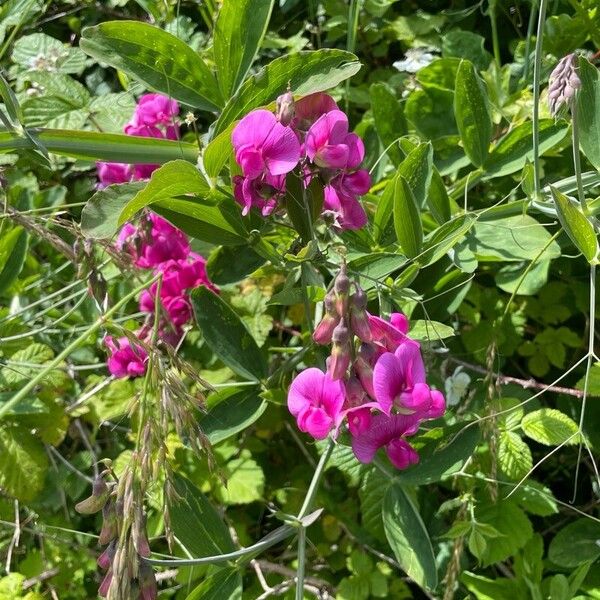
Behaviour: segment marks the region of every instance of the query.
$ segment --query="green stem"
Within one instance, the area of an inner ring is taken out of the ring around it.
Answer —
[[[523,74],[523,79],[526,83],[529,76],[530,56],[530,52],[531,40],[533,32],[533,28],[535,21],[535,17],[537,9],[537,0],[532,0],[532,4],[531,9],[526,36],[525,53],[525,60]]]
[[[347,40],[347,49],[350,53],[355,51],[359,17],[360,9],[360,0],[350,0],[349,6]],[[350,82],[349,78],[346,82],[345,107],[345,112],[348,113],[349,107],[349,94]]]
[[[533,148],[534,170],[534,188],[536,200],[540,199],[541,190],[540,185],[541,175],[539,151],[539,107],[540,87],[541,67],[543,43],[543,30],[544,26],[548,0],[541,0],[540,4],[536,37],[534,66],[533,83]]]
[[[81,345],[87,341],[92,334],[105,325],[108,319],[138,294],[155,281],[161,275],[158,275],[142,285],[137,287],[119,301],[103,315],[102,315],[78,337],[61,352],[36,375],[30,380],[13,396],[7,401],[0,406],[0,420],[20,401],[24,399],[29,393],[46,375],[57,367],[66,358]]]
[[[579,135],[578,110],[578,94],[572,100],[570,107],[571,111],[572,121],[571,127],[572,133],[573,158],[575,174],[577,183],[578,198],[584,214],[588,215],[589,213],[585,198],[582,177],[580,154]]]
[[[497,25],[496,10],[496,0],[490,0],[489,5],[489,14],[491,26],[492,34],[492,39],[494,59],[499,70],[501,66],[501,58],[499,41]]]
[[[327,447],[322,455],[316,468],[304,501],[297,518],[300,520],[306,516],[310,510],[318,490],[321,478],[335,445],[333,439],[330,439]],[[295,596],[296,600],[303,600],[305,568],[306,540],[306,530],[304,526],[300,525],[298,540],[298,562],[297,573],[296,594]]]

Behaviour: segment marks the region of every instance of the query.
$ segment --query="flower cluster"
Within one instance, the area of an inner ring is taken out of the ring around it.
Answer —
[[[174,140],[179,139],[179,129],[173,118],[179,113],[178,103],[161,94],[147,94],[140,97],[132,118],[124,127],[124,131],[127,135],[144,137],[163,138]],[[113,184],[125,183],[149,178],[153,171],[157,169],[160,165],[152,164],[137,164],[133,165],[121,163],[97,162],[97,168],[100,188]]]
[[[581,81],[577,73],[577,56],[574,52],[561,59],[551,73],[549,78],[548,99],[551,114],[555,116],[559,113],[561,108],[565,105],[569,106],[573,100],[576,92],[581,86]]]
[[[141,224],[137,227],[130,223],[124,225],[117,239],[117,248],[129,254],[137,268],[153,270],[155,274],[161,273],[160,281],[155,282],[141,294],[139,302],[140,310],[150,315],[147,322],[136,334],[139,339],[148,342],[152,334],[157,292],[160,287],[160,303],[164,317],[159,318],[158,329],[160,338],[175,346],[182,336],[182,328],[192,317],[192,309],[188,291],[203,284],[216,292],[217,288],[210,282],[206,270],[206,261],[202,256],[191,251],[188,239],[183,232],[158,215],[151,213],[142,218]],[[145,366],[148,356],[143,347],[132,344],[128,337],[123,337],[116,341],[110,336],[105,336],[105,343],[110,352],[108,363],[108,369],[114,377],[140,376],[145,373]]]
[[[117,598],[127,597],[142,600],[156,600],[158,593],[157,583],[153,570],[143,559],[151,555],[146,530],[146,520],[141,508],[136,510],[129,497],[127,508],[124,501],[119,499],[119,492],[117,484],[105,480],[108,470],[97,475],[93,481],[92,495],[76,505],[76,511],[87,516],[102,511],[102,527],[98,540],[99,545],[106,547],[97,560],[98,566],[106,572],[98,590],[98,596]],[[127,535],[129,548],[125,547],[120,539],[120,535],[125,528],[132,535]],[[132,511],[135,515],[132,520],[124,518]]]
[[[318,439],[323,439],[331,433],[336,436],[345,418],[352,438],[352,448],[357,459],[364,463],[371,462],[379,448],[385,448],[391,463],[400,470],[418,462],[418,455],[405,438],[416,433],[422,421],[441,417],[445,411],[445,400],[443,394],[428,385],[419,343],[407,336],[408,320],[402,313],[393,313],[389,321],[367,313],[367,296],[359,286],[350,282],[344,265],[335,279],[333,288],[324,299],[325,315],[314,331],[313,338],[319,344],[332,344],[331,354],[327,362],[327,373],[315,368],[304,369],[293,381],[288,392],[288,408],[297,421],[299,429]]]
[[[294,171],[306,188],[315,177],[324,185],[324,212],[332,215],[336,226],[342,229],[359,229],[367,223],[367,216],[357,197],[368,192],[371,182],[369,173],[359,167],[364,158],[364,145],[359,136],[349,131],[348,119],[329,95],[320,93],[307,96],[294,103],[292,93],[288,92],[277,99],[277,115],[265,109],[254,110],[238,122],[231,135],[236,161],[242,172],[242,176],[237,175],[233,178],[235,198],[243,208],[243,214],[247,214],[254,206],[265,216],[273,212],[286,191],[286,175]]]

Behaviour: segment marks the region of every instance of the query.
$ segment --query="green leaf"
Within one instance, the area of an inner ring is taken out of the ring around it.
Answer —
[[[551,489],[529,478],[527,481],[516,489],[513,495],[515,499],[524,510],[532,514],[540,516],[547,516],[558,513],[558,507]]]
[[[98,191],[88,200],[81,213],[81,229],[85,237],[92,239],[109,239],[119,230],[119,217],[123,209],[145,186],[146,182],[133,182],[135,183],[116,184],[110,185]]]
[[[2,426],[0,430],[0,488],[10,495],[23,502],[29,502],[34,499],[43,488],[46,473],[48,466],[48,459],[42,443],[24,427],[18,427]]]
[[[169,508],[174,535],[194,558],[217,555],[234,551],[235,547],[228,529],[226,525],[201,491],[183,476],[176,474],[174,478],[174,486],[178,496],[170,504]]]
[[[215,245],[236,245],[247,244],[248,236],[239,207],[232,199],[225,197],[216,205],[212,203],[207,204],[199,199],[191,200],[175,198],[157,202],[153,205],[153,210],[167,219],[190,236]],[[218,197],[218,192],[211,192],[211,195]]]
[[[211,444],[215,444],[245,429],[255,422],[264,412],[268,403],[259,396],[259,388],[249,387],[241,387],[239,388],[229,388],[208,397],[209,408],[207,412],[200,420],[200,426],[202,431],[207,437]]]
[[[273,6],[275,0],[224,0],[215,25],[213,47],[218,80],[224,98],[228,98],[235,93],[243,81],[260,47],[268,26]]]
[[[232,124],[215,137],[211,141],[206,147],[202,156],[203,164],[207,175],[213,179],[217,177],[225,165],[233,155],[233,148],[231,139],[231,135],[235,124]]]
[[[267,376],[267,363],[256,343],[238,316],[223,299],[204,287],[199,287],[193,291],[191,295],[196,321],[206,343],[221,360],[234,371],[243,377],[252,380],[259,380]]]
[[[269,104],[285,91],[289,83],[294,96],[303,96],[332,88],[358,72],[361,66],[353,53],[335,49],[322,49],[314,51],[308,51],[285,55],[274,60],[244,82],[238,91],[225,106],[216,124],[213,137],[221,133],[234,121],[256,108]]]
[[[191,194],[205,197],[210,191],[208,184],[195,166],[188,162],[181,160],[176,160],[167,163],[152,173],[150,180],[145,187],[136,194],[124,207],[119,218],[119,226],[130,219],[143,208],[152,204],[180,196]]]
[[[224,103],[214,76],[206,64],[195,51],[177,37],[149,24],[135,21],[111,21],[83,29],[80,46],[87,54],[138,79],[152,89],[193,107],[209,111],[218,110]]]
[[[423,143],[412,150],[401,164],[395,175],[388,183],[378,203],[374,219],[374,237],[379,241],[385,234],[394,209],[394,200],[397,188],[397,182],[400,177],[405,178],[414,197],[417,207],[423,207],[425,202],[432,175],[433,151],[430,143]]]
[[[80,74],[84,70],[86,63],[86,56],[79,48],[75,48],[43,33],[33,33],[33,34],[21,37],[14,44],[12,55],[12,61],[28,69],[51,72]]]
[[[186,598],[186,600],[242,600],[242,578],[239,570],[233,569],[221,569],[203,580]]]
[[[562,574],[558,574],[553,576],[550,582],[550,600],[571,600],[572,594],[570,593],[568,581],[566,576]]]
[[[23,108],[25,124],[30,127],[43,126],[52,128],[73,129],[81,129],[87,121],[89,114],[87,107],[77,104],[65,99],[53,96],[42,96],[33,98],[26,100],[23,104]]]
[[[563,443],[570,445],[579,443],[578,426],[571,418],[558,410],[549,408],[543,408],[527,414],[521,422],[521,426],[525,434],[536,442],[547,445],[559,445]]]
[[[600,75],[596,67],[583,57],[578,55],[578,72],[581,82],[581,87],[577,93],[577,105],[580,145],[582,151],[590,162],[596,169],[600,171]]]
[[[415,198],[407,181],[402,175],[395,180],[394,203],[393,207],[394,225],[397,239],[405,255],[410,258],[416,257],[421,251],[423,240],[423,233],[419,210]]]
[[[389,485],[389,479],[382,474],[377,468],[370,468],[365,474],[362,480],[358,493],[360,501],[360,510],[361,522],[365,529],[374,536],[379,539],[383,539],[384,533],[382,517],[382,508],[384,495]]]
[[[448,221],[438,228],[427,237],[424,246],[424,250],[422,255],[419,259],[420,264],[426,266],[435,263],[449,252],[455,245],[459,243],[470,230],[475,223],[475,219],[467,215],[460,215],[455,218]]]
[[[0,97],[3,101],[9,116],[12,120],[13,124],[21,123],[23,120],[22,112],[16,96],[14,92],[0,71]]]
[[[456,78],[454,104],[455,117],[465,152],[473,164],[479,167],[483,165],[488,155],[490,142],[492,134],[492,121],[489,101],[484,83],[477,74],[471,62],[462,60],[458,68]]]
[[[532,121],[526,121],[513,129],[498,141],[490,153],[486,161],[484,179],[505,176],[522,170],[526,163],[533,160],[532,137]],[[542,119],[539,124],[539,147],[540,157],[545,152],[559,143],[566,135],[568,128],[563,122],[556,122],[552,119]]]
[[[539,260],[534,263],[511,263],[504,266],[496,273],[495,280],[497,286],[504,291],[511,294],[516,293],[523,296],[537,294],[547,282],[550,264],[550,260]]]
[[[416,320],[411,323],[411,328],[409,334],[411,338],[421,342],[431,342],[446,339],[455,335],[453,327],[444,324],[436,321],[426,320]]]
[[[472,455],[480,439],[480,431],[478,427],[470,426],[466,423],[451,426],[435,428],[414,440],[420,455],[420,460],[418,464],[405,471],[401,474],[401,480],[403,484],[412,485],[426,485],[442,480],[461,469],[465,463]]]
[[[8,233],[4,233],[0,239],[0,294],[7,290],[18,277],[23,266],[27,253],[29,235],[21,226],[12,228]]]
[[[181,159],[196,163],[198,155],[197,145],[180,141],[87,131],[76,131],[56,129],[28,130],[42,146],[52,153],[92,161],[96,160],[125,163],[146,164],[164,163],[170,160]],[[9,132],[0,132],[0,153],[13,152],[23,149],[35,149],[34,143],[28,138]]]
[[[582,518],[568,524],[557,533],[550,543],[548,553],[548,557],[553,563],[565,568],[573,568],[587,561],[595,561],[600,555],[600,547],[597,540],[600,539],[600,524],[592,519]]]
[[[485,50],[484,46],[485,42],[485,38],[471,31],[460,29],[454,29],[442,37],[442,56],[467,59],[472,62],[476,69],[480,71],[487,69],[492,58],[491,54]]]
[[[291,171],[286,178],[286,191],[285,202],[288,215],[294,227],[304,242],[309,242],[312,237],[313,224],[319,216],[322,210],[324,194],[322,185],[317,178],[313,178],[307,188],[304,188],[302,181],[298,175]]]
[[[488,544],[486,550],[481,558],[483,566],[503,561],[523,547],[532,536],[533,532],[531,523],[523,511],[513,502],[506,500],[501,500],[493,504],[481,504],[476,507],[475,516],[478,522],[491,525],[500,533],[501,537],[494,538],[493,543]]]
[[[223,285],[240,281],[245,278],[265,263],[265,258],[256,253],[251,246],[237,247],[233,247],[219,246],[209,257],[206,265],[208,274],[212,282],[218,285]]]
[[[591,264],[599,264],[598,254],[599,250],[598,242],[594,227],[575,202],[555,188],[551,187],[552,195],[554,199],[558,217],[565,231],[574,244]]]
[[[428,206],[435,220],[440,224],[442,224],[451,219],[452,211],[448,194],[445,185],[437,168],[433,167],[431,181],[426,200]]]
[[[385,150],[387,148],[388,155],[394,164],[399,165],[402,160],[402,154],[399,149],[398,143],[398,139],[408,133],[407,124],[404,115],[403,105],[399,102],[394,93],[383,83],[377,83],[370,86],[369,91],[372,111],[376,129]]]
[[[469,591],[473,593],[478,600],[529,600],[530,596],[523,594],[522,583],[520,580],[502,578],[492,579],[466,571],[460,575],[460,581],[466,586]]]
[[[429,535],[419,513],[411,500],[399,484],[393,484],[387,491],[384,498],[382,515],[386,537],[399,563],[408,576],[423,588],[434,589],[437,585],[437,569]]]
[[[218,482],[216,486],[215,493],[219,500],[225,504],[231,505],[242,504],[248,504],[262,499],[265,482],[265,476],[263,470],[254,459],[250,456],[248,451],[243,451],[241,457],[230,460],[223,469],[223,473],[226,481],[226,486]]]
[[[510,431],[502,431],[499,437],[497,451],[498,464],[501,470],[509,479],[518,480],[525,476],[533,466],[531,451],[528,445],[524,442],[518,434]]]

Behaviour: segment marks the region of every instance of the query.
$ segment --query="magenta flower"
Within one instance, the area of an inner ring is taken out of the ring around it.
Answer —
[[[268,174],[273,176],[286,174],[294,169],[300,158],[300,143],[292,130],[278,122],[274,114],[266,110],[256,110],[251,112],[238,122],[232,133],[232,142],[234,147],[236,161],[240,166],[245,177],[255,179]]]
[[[333,214],[335,226],[342,230],[354,230],[359,229],[365,226],[367,222],[367,216],[360,202],[355,197],[342,195],[333,186],[329,185],[324,188],[324,199],[323,208],[324,212],[330,212]]]
[[[141,268],[154,268],[169,260],[183,260],[187,258],[190,252],[189,243],[184,233],[169,222],[155,213],[151,213],[147,218],[147,222],[138,228],[129,223],[125,224],[121,230],[117,239],[117,248],[129,252],[135,261],[135,265]],[[138,236],[142,239],[136,241]]]
[[[285,175],[274,176],[267,173],[264,177],[254,179],[238,176],[233,176],[234,190],[234,196],[236,200],[243,208],[242,214],[246,216],[252,207],[258,208],[263,216],[267,216],[272,213],[277,204],[277,198],[285,193]]]
[[[393,407],[405,414],[411,414],[421,419],[431,419],[441,417],[445,410],[445,402],[443,394],[439,391],[430,389],[426,382],[425,367],[421,356],[419,344],[411,339],[399,345],[395,353],[387,352],[381,355],[374,368],[373,377],[373,385],[375,397],[384,413],[388,415]]]
[[[135,112],[133,122],[140,125],[154,126],[160,124],[168,125],[172,124],[174,117],[179,114],[179,106],[177,102],[161,94],[145,94],[139,98]]]
[[[100,182],[97,189],[101,189],[109,185],[126,183],[132,180],[132,169],[130,165],[121,163],[96,162],[98,177]]]
[[[327,94],[323,93],[315,93],[304,97],[295,103],[295,117],[292,121],[291,125],[293,129],[302,132],[306,132],[315,121],[324,114],[339,109],[333,98]]]
[[[348,117],[341,110],[333,110],[322,115],[310,128],[306,136],[305,147],[307,157],[319,167],[334,169],[355,168],[361,163],[364,157],[364,146],[362,141],[355,133],[349,133]]]
[[[132,346],[129,340],[126,336],[122,337],[115,341],[112,336],[105,336],[104,342],[110,353],[110,355],[107,361],[107,366],[110,373],[117,378],[132,377],[136,377],[144,375],[146,367],[145,363],[148,357],[147,352],[140,346]]]
[[[373,340],[379,344],[390,352],[395,352],[399,345],[408,339],[406,335],[409,327],[409,322],[406,316],[401,313],[391,313],[389,322],[379,317],[372,315],[368,315]]]
[[[334,381],[325,373],[316,368],[308,368],[297,375],[290,386],[288,394],[288,408],[290,412],[296,419],[298,427],[301,431],[308,433],[316,439],[324,439],[330,431],[338,426],[342,418],[342,410],[344,402],[344,387],[342,382],[338,380]]]
[[[363,463],[371,463],[380,448],[385,448],[389,459],[396,468],[403,469],[418,462],[419,458],[415,450],[404,440],[404,436],[413,435],[419,428],[419,419],[414,416],[404,415],[396,415],[388,416],[379,414],[372,417],[369,428],[352,438],[352,449],[357,459]]]

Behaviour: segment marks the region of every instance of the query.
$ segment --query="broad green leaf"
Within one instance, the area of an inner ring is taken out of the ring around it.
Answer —
[[[225,568],[219,570],[202,581],[186,598],[186,600],[242,600],[242,577],[239,570]]]
[[[163,139],[132,136],[121,134],[103,133],[87,131],[76,131],[56,129],[29,130],[44,148],[53,153],[91,161],[105,161],[126,163],[147,164],[163,163],[170,160],[181,159],[196,163],[198,155],[197,145],[185,142]],[[21,149],[35,149],[34,143],[28,138],[9,132],[0,132],[0,153],[15,152]]]
[[[53,96],[42,96],[29,99],[23,103],[24,120],[26,125],[30,127],[45,126],[43,127],[66,129],[82,129],[88,118],[89,112],[86,107],[74,103],[65,99]]]
[[[399,563],[408,576],[420,586],[429,589],[434,589],[437,585],[437,569],[429,535],[418,511],[412,501],[399,484],[393,483],[387,491],[384,498],[382,515],[386,537]]]
[[[26,415],[34,415],[49,412],[46,404],[36,397],[31,397],[25,399],[9,409],[5,414],[12,417]],[[14,395],[14,392],[0,392],[0,407]]]
[[[521,215],[512,217],[483,222],[477,222],[468,236],[469,246],[479,261],[491,261],[514,262],[526,260],[548,260],[557,258],[561,255],[560,247],[557,242],[551,240],[551,235],[544,226],[528,215]]]
[[[23,502],[28,502],[34,499],[38,494],[42,490],[48,465],[48,459],[42,443],[25,427],[2,426],[0,430],[0,488],[8,494]]]
[[[176,198],[160,201],[153,205],[153,210],[167,219],[190,236],[215,245],[237,245],[248,244],[248,234],[241,216],[240,207],[232,200],[226,197],[217,204],[207,204],[199,199],[191,200]]]
[[[314,223],[321,213],[323,204],[323,185],[314,177],[305,189],[300,178],[293,172],[286,177],[286,189],[285,202],[288,215],[294,227],[304,242],[310,241],[313,236],[312,232],[314,227]]]
[[[474,595],[477,600],[529,600],[530,597],[528,593],[525,594],[520,580],[503,578],[493,579],[466,571],[460,575],[460,580],[466,587]]]
[[[538,293],[543,286],[547,283],[550,264],[550,260],[546,259],[538,260],[532,265],[532,262],[518,263],[510,263],[501,268],[494,277],[497,286],[504,291],[511,294],[516,292],[520,295],[534,295]]]
[[[455,135],[458,133],[453,111],[454,91],[434,86],[414,91],[409,95],[405,105],[405,114],[407,118],[415,127],[418,132],[423,138],[434,140],[442,137]]]
[[[426,202],[435,220],[440,224],[442,224],[451,219],[452,211],[449,197],[445,185],[439,172],[436,167],[433,167],[431,180],[428,192],[426,198]]]
[[[207,65],[195,51],[177,37],[149,24],[135,21],[111,21],[83,29],[80,46],[87,54],[138,79],[149,87],[183,103],[199,109],[210,111],[218,110],[224,104],[216,80]]]
[[[202,431],[208,438],[211,443],[215,444],[247,428],[259,418],[266,409],[267,403],[259,395],[259,389],[252,387],[241,387],[237,388],[229,388],[208,397],[209,409],[201,419],[199,424]]]
[[[367,291],[377,286],[378,282],[389,275],[398,270],[406,263],[406,259],[399,254],[378,252],[378,253],[367,254],[353,259],[348,262],[348,268],[351,273],[359,278],[360,284],[363,290]]]
[[[217,285],[223,285],[237,282],[242,280],[265,263],[265,258],[256,253],[251,246],[235,247],[220,246],[209,256],[206,267],[211,281]]]
[[[274,0],[224,0],[222,4],[215,24],[213,48],[219,84],[224,98],[230,98],[237,90],[247,74],[265,35],[272,11]]]
[[[533,160],[532,137],[532,121],[526,121],[513,129],[498,141],[488,156],[484,166],[485,170],[484,179],[489,179],[508,175],[522,170],[526,163]],[[562,122],[556,122],[552,119],[540,120],[539,129],[539,147],[540,155],[555,146],[565,137],[568,127]]]
[[[231,140],[231,136],[234,126],[233,123],[213,139],[206,147],[202,156],[203,165],[207,175],[213,179],[217,177],[225,165],[233,155],[233,148]]]
[[[419,258],[419,262],[424,266],[435,263],[444,256],[457,244],[461,241],[475,223],[475,219],[466,215],[460,215],[452,220],[445,223],[426,238],[423,253]]]
[[[598,545],[598,539],[600,539],[600,523],[587,518],[582,518],[568,524],[557,533],[550,543],[548,553],[548,557],[553,563],[565,568],[573,568],[587,561],[595,561],[600,555],[600,545]]]
[[[482,557],[482,564],[485,566],[506,560],[510,556],[514,554],[527,543],[533,533],[532,525],[525,513],[513,502],[509,500],[501,500],[494,504],[478,504],[475,511],[476,520],[481,523],[490,525],[503,535],[494,539],[487,547]]]
[[[14,92],[0,71],[0,97],[4,103],[9,116],[14,125],[23,121],[23,117],[21,109],[16,96]]]
[[[35,71],[37,70],[51,72],[80,74],[84,70],[86,63],[86,55],[78,48],[74,48],[54,38],[43,33],[33,33],[33,34],[21,37],[14,44],[12,55],[12,60],[22,66]]]
[[[336,49],[321,49],[314,51],[308,51],[285,55],[274,60],[244,82],[238,91],[225,106],[216,124],[213,137],[225,130],[231,123],[256,108],[267,105],[284,92],[289,84],[294,96],[303,96],[335,87],[341,82],[357,73],[361,66],[354,54]]]
[[[84,236],[93,239],[108,239],[114,236],[119,228],[119,218],[123,209],[145,186],[146,182],[132,182],[134,183],[116,184],[110,185],[98,191],[88,200],[81,213],[81,228]]]
[[[241,456],[230,461],[227,464],[223,469],[226,485],[224,485],[218,482],[215,489],[215,494],[222,503],[229,505],[248,504],[262,499],[265,482],[265,476],[263,471],[259,464],[252,458],[247,450],[242,452]]]
[[[478,34],[467,30],[459,29],[453,29],[443,36],[442,41],[442,56],[467,59],[480,71],[487,69],[492,58],[491,54],[485,50],[484,46],[485,42],[485,38]]]
[[[423,232],[419,209],[414,196],[406,179],[402,176],[395,179],[394,204],[393,208],[394,226],[397,240],[402,250],[407,257],[412,258],[416,257],[421,251],[423,240]]]
[[[0,239],[0,295],[18,278],[24,263],[27,252],[29,236],[27,232],[21,227],[15,227],[7,233],[4,233]]]
[[[223,299],[204,287],[199,287],[192,292],[191,296],[196,320],[205,342],[224,363],[241,376],[251,380],[259,380],[267,376],[267,367],[266,360],[252,337],[238,316]]]
[[[209,194],[210,189],[207,183],[196,167],[190,163],[182,160],[176,160],[167,163],[152,173],[150,180],[145,187],[134,196],[124,207],[119,218],[119,226],[130,219],[143,208],[152,204],[181,196],[192,194],[203,197]]]
[[[596,169],[600,171],[600,76],[596,67],[583,57],[578,56],[578,74],[581,80],[581,87],[577,94],[577,107],[579,131],[580,147],[586,157]]]
[[[547,516],[558,513],[558,506],[555,498],[551,490],[538,482],[529,478],[520,486],[514,491],[513,496],[517,502],[525,511],[538,516]]]
[[[395,196],[397,188],[397,182],[400,177],[405,178],[414,197],[417,207],[423,207],[425,202],[432,175],[433,150],[430,143],[423,143],[412,150],[401,164],[395,175],[388,183],[378,203],[374,219],[374,237],[379,241],[385,234],[393,213]]]
[[[370,468],[365,474],[362,480],[358,493],[360,501],[360,511],[361,523],[366,530],[378,539],[383,539],[384,535],[382,516],[382,508],[384,495],[390,483],[388,479],[376,468]]]
[[[565,231],[574,244],[591,264],[599,264],[598,256],[599,250],[598,241],[594,228],[589,220],[583,213],[577,204],[576,204],[568,197],[556,189],[551,187],[552,195],[555,202],[558,217]]]
[[[442,428],[440,427],[432,429],[414,440],[420,455],[420,460],[418,464],[402,472],[400,480],[403,484],[412,485],[425,485],[439,481],[460,470],[473,453],[480,438],[480,429],[475,426],[466,427],[466,423]]]
[[[565,443],[570,445],[579,443],[578,426],[571,418],[558,410],[549,408],[544,408],[532,412],[525,415],[521,423],[521,426],[525,434],[536,442],[547,445],[558,445]]]
[[[416,320],[411,322],[411,326],[409,334],[412,339],[423,342],[433,342],[451,337],[455,335],[453,327],[444,324],[436,321],[426,320]]]
[[[169,509],[174,535],[194,558],[218,555],[234,551],[235,547],[227,526],[205,496],[196,486],[183,476],[176,474],[174,478],[175,491],[179,497],[171,499]]]
[[[511,480],[518,480],[525,476],[532,467],[533,463],[531,451],[528,445],[523,441],[519,435],[511,431],[502,431],[500,433],[497,445],[497,455],[498,465],[503,474]]]
[[[369,92],[375,127],[383,145],[393,163],[399,165],[402,160],[402,154],[399,149],[398,144],[398,138],[406,135],[408,131],[403,106],[398,100],[393,92],[384,83],[375,83],[369,88]]]
[[[483,165],[488,155],[492,131],[492,120],[488,97],[484,84],[477,74],[471,62],[463,59],[458,68],[456,78],[454,105],[455,117],[465,152],[475,166],[479,167]]]

